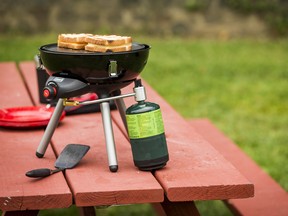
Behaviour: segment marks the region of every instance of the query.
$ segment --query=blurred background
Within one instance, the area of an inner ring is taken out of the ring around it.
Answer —
[[[256,37],[279,36],[287,36],[288,32],[288,2],[284,0],[168,0],[148,1],[134,0],[114,0],[106,1],[84,0],[80,1],[58,0],[30,0],[26,1],[16,0],[12,1],[6,0],[0,0],[0,10],[1,14],[0,27],[0,33],[17,33],[26,34],[64,32],[110,32],[160,36],[205,37],[220,38],[227,39],[251,36]]]
[[[82,33],[130,35],[135,41],[152,45],[148,63],[141,76],[185,118],[208,118],[250,156],[288,192],[288,147],[288,98],[288,1],[284,0],[139,0],[111,0],[107,1],[85,0],[78,1],[64,0],[0,0],[0,61],[31,61],[41,45],[56,42],[59,33]],[[97,215],[154,215],[153,210],[149,204],[106,208],[97,210]],[[198,201],[197,206],[203,215],[232,215],[221,201],[202,202]],[[77,210],[74,206],[69,209],[41,211],[41,215],[74,215]]]

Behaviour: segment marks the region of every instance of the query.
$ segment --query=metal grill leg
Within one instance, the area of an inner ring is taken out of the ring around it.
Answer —
[[[36,154],[37,157],[41,158],[43,157],[45,153],[49,143],[56,128],[59,122],[61,116],[64,109],[63,100],[61,97],[58,101],[47,127],[46,128],[43,136],[37,149]]]
[[[117,172],[118,168],[117,156],[116,155],[115,144],[113,131],[111,118],[110,111],[110,106],[109,102],[103,102],[99,104],[101,105],[100,106],[102,117],[102,119],[104,130],[106,142],[106,147],[108,158],[109,164],[109,168],[111,172]]]
[[[128,131],[127,127],[126,116],[126,106],[124,102],[123,98],[119,98],[121,99],[117,99],[116,98],[115,103],[120,114],[121,118],[126,130],[126,132]]]
[[[124,102],[124,99],[123,98],[119,98],[114,100],[117,108],[121,117],[123,123],[125,127],[127,134],[128,132],[128,131],[126,119],[126,106]],[[113,96],[117,96],[121,95],[121,91],[119,88],[117,91],[116,89],[113,93],[112,92]]]

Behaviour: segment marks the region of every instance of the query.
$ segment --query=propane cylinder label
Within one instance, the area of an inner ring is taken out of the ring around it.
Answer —
[[[136,139],[149,137],[157,135],[164,133],[164,126],[162,116],[160,109],[157,109],[157,110],[149,112],[138,114],[127,114],[126,116],[128,129],[129,137],[132,139]]]

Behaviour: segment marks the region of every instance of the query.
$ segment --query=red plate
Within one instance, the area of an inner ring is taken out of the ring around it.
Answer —
[[[48,123],[54,110],[54,107],[48,108],[44,107],[40,107],[33,106],[29,107],[18,107],[3,109],[0,110],[0,126],[9,127],[35,127],[46,126]],[[65,116],[65,112],[63,112],[60,118],[61,121]]]

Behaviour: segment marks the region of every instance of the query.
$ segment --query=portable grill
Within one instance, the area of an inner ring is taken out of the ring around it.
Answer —
[[[117,172],[118,166],[111,118],[109,101],[114,100],[123,122],[127,130],[126,118],[125,115],[126,107],[123,98],[133,96],[141,95],[146,94],[144,88],[135,86],[134,92],[127,94],[121,94],[121,89],[136,80],[138,76],[144,68],[147,62],[150,46],[145,44],[133,43],[131,51],[119,52],[108,52],[104,53],[94,52],[90,52],[83,50],[75,50],[63,48],[59,48],[56,44],[49,44],[40,47],[40,54],[38,57],[38,67],[45,68],[46,72],[50,75],[43,90],[43,96],[48,99],[54,99],[58,100],[56,107],[47,126],[36,152],[37,157],[43,157],[53,134],[58,124],[61,115],[65,106],[69,106],[86,105],[95,103],[99,103],[101,112],[106,142],[106,147],[108,158],[110,172]],[[74,101],[70,101],[69,98],[85,94],[90,92],[95,92],[99,99],[84,102]]]

